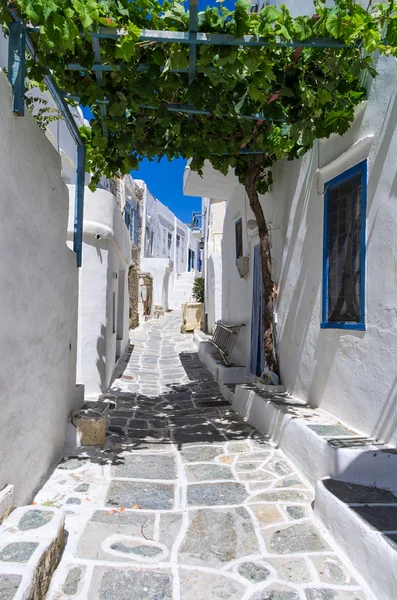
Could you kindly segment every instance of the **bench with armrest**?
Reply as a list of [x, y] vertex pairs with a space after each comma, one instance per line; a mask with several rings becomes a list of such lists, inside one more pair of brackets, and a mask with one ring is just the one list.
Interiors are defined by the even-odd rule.
[[217, 322], [214, 334], [210, 342], [216, 347], [220, 354], [225, 365], [227, 366], [231, 366], [229, 359], [236, 341], [239, 331], [246, 324], [239, 324], [231, 325]]

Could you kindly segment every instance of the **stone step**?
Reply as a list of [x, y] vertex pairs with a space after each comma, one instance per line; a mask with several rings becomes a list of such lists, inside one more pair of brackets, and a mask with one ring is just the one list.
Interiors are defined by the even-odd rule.
[[261, 432], [266, 435], [285, 452], [298, 468], [314, 486], [318, 480], [328, 476], [358, 484], [381, 487], [397, 490], [397, 479], [394, 475], [397, 471], [397, 450], [352, 430], [324, 411], [312, 408], [302, 401], [289, 395], [256, 390], [253, 384], [240, 384], [226, 394], [234, 409]]
[[385, 489], [348, 483], [330, 478], [326, 478], [317, 483], [314, 507], [315, 514], [327, 529], [340, 547], [346, 554], [356, 569], [360, 572], [377, 599], [382, 600], [395, 600], [397, 596], [397, 496]]
[[65, 518], [63, 511], [57, 508], [31, 505], [15, 509], [5, 520], [0, 527], [0, 598], [7, 600], [43, 600], [48, 590], [52, 576], [61, 557], [65, 543], [65, 530], [64, 526]]

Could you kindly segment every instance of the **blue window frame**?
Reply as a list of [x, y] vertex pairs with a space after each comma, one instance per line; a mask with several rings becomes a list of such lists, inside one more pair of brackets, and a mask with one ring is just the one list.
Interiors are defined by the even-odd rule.
[[243, 249], [242, 228], [242, 220], [240, 217], [235, 223], [235, 232], [236, 254], [236, 260], [243, 256]]
[[363, 161], [325, 184], [323, 268], [322, 328], [329, 328], [365, 330], [365, 267], [367, 163]]
[[127, 228], [130, 232], [131, 216], [131, 207], [129, 203], [127, 201], [125, 205], [124, 216], [124, 220]]

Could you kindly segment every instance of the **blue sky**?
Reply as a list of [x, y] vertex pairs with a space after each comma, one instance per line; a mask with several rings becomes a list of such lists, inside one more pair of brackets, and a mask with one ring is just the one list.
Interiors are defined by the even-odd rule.
[[[192, 213], [201, 211], [201, 199], [197, 197], [183, 196], [183, 174], [186, 161], [183, 159], [175, 159], [171, 161], [164, 159], [159, 162], [151, 162], [147, 160], [142, 161], [138, 170], [130, 172], [133, 178], [145, 180], [151, 191], [160, 201], [171, 209], [179, 219], [186, 223], [191, 223]], [[215, 6], [216, 0], [199, 0], [199, 11], [204, 10], [207, 5]], [[225, 0], [224, 4], [227, 8], [232, 9], [234, 5], [234, 0]], [[86, 118], [90, 119], [90, 111], [86, 107], [83, 112]], [[188, 1], [184, 4], [188, 7]]]

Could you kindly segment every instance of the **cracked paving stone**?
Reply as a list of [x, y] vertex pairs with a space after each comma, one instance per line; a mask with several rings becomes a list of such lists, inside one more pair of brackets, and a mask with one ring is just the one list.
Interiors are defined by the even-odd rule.
[[294, 525], [274, 531], [264, 533], [264, 535], [269, 536], [270, 542], [270, 548], [272, 552], [279, 554], [283, 554], [311, 552], [329, 550], [329, 546], [325, 542], [311, 523], [303, 523]]
[[291, 518], [296, 519], [300, 519], [305, 517], [306, 515], [306, 511], [304, 507], [298, 506], [286, 506], [285, 509], [287, 513]]
[[110, 485], [106, 501], [109, 506], [131, 507], [135, 505], [139, 505], [144, 509], [159, 510], [157, 509], [169, 510], [173, 508], [174, 502], [175, 489], [173, 485], [153, 482], [117, 481], [113, 480]]
[[265, 589], [255, 593], [248, 600], [300, 600], [300, 597], [297, 591], [293, 590], [290, 588], [284, 588], [277, 586], [272, 586]]
[[357, 583], [351, 577], [340, 560], [335, 556], [310, 556], [311, 559], [319, 575], [321, 581], [326, 584], [348, 585], [353, 585]]
[[258, 552], [258, 542], [250, 516], [247, 510], [240, 507], [224, 510], [208, 509], [193, 511], [190, 515], [189, 527], [179, 553], [179, 561], [188, 565], [210, 566], [215, 568], [235, 559]]
[[291, 477], [286, 477], [277, 482], [275, 488], [279, 488], [292, 487], [296, 488], [296, 487], [300, 488], [304, 488], [305, 487], [302, 482], [298, 479], [290, 476]]
[[257, 505], [249, 505], [253, 510], [258, 521], [261, 526], [269, 525], [283, 521], [283, 517], [277, 507], [272, 505], [263, 505], [259, 504]]
[[0, 600], [12, 600], [15, 596], [19, 586], [22, 580], [22, 576], [15, 574], [0, 574]]
[[127, 512], [127, 510], [113, 513], [108, 510], [96, 511], [85, 527], [78, 543], [76, 557], [91, 560], [104, 560], [114, 562], [119, 562], [126, 559], [106, 551], [103, 545], [106, 539], [116, 535], [133, 537], [144, 541], [144, 534], [148, 538], [153, 538], [154, 534], [154, 514], [142, 513], [139, 510]]
[[289, 466], [285, 461], [281, 460], [274, 460], [269, 462], [268, 467], [276, 473], [281, 476], [286, 475], [291, 472], [291, 468]]
[[110, 546], [113, 550], [127, 554], [133, 554], [140, 557], [145, 558], [152, 558], [157, 556], [162, 553], [162, 548], [155, 546], [147, 545], [143, 544], [139, 545], [134, 545], [130, 546], [126, 544], [118, 542], [115, 542]]
[[208, 425], [203, 426], [184, 428], [174, 430], [173, 435], [175, 442], [181, 444], [187, 443], [185, 444], [197, 443], [197, 444], [222, 442], [226, 441], [222, 434], [215, 429], [210, 429]]
[[121, 458], [124, 462], [112, 468], [112, 476], [134, 479], [145, 479], [172, 480], [176, 478], [175, 460], [173, 455], [147, 455], [134, 455]]
[[7, 562], [24, 563], [28, 562], [31, 557], [38, 546], [38, 543], [34, 542], [14, 542], [6, 545], [0, 552], [0, 562]]
[[54, 513], [50, 511], [45, 511], [32, 509], [26, 512], [21, 518], [18, 524], [18, 528], [22, 531], [26, 531], [32, 529], [36, 529], [40, 527], [44, 526], [49, 523], [54, 515]]
[[77, 486], [74, 491], [76, 492], [83, 493], [87, 493], [89, 489], [90, 485], [88, 483], [84, 483]]
[[[133, 430], [137, 429], [141, 429], [145, 430], [149, 429], [148, 422], [148, 420], [144, 419], [137, 418], [135, 419], [130, 419], [127, 426]], [[152, 416], [152, 413], [150, 413], [150, 416]]]
[[186, 600], [240, 600], [244, 593], [244, 587], [238, 582], [230, 578], [216, 574], [205, 572], [196, 571], [188, 569], [180, 569], [179, 573], [181, 589], [181, 599]]
[[301, 558], [290, 558], [287, 557], [283, 558], [271, 558], [267, 559], [269, 564], [274, 567], [278, 575], [278, 578], [286, 581], [287, 582], [301, 584], [310, 582], [312, 578], [308, 570], [305, 560]]
[[213, 463], [209, 463], [205, 464], [197, 464], [186, 466], [187, 478], [189, 482], [205, 481], [214, 480], [231, 480], [235, 479], [232, 472], [230, 468], [224, 465], [220, 465]]
[[266, 580], [272, 573], [264, 566], [260, 564], [252, 562], [246, 562], [239, 565], [237, 569], [237, 572], [252, 583], [259, 583]]
[[75, 595], [78, 591], [83, 572], [83, 568], [79, 567], [72, 567], [68, 572], [64, 582], [62, 586], [62, 592], [66, 595], [70, 596]]
[[308, 500], [307, 496], [301, 492], [289, 490], [284, 490], [276, 491], [270, 490], [272, 491], [266, 491], [253, 497], [251, 500], [256, 502], [260, 501], [271, 502], [307, 502]]
[[167, 571], [134, 569], [113, 569], [101, 567], [94, 568], [93, 578], [94, 582], [91, 586], [89, 600], [133, 600], [165, 600], [172, 600], [172, 580], [171, 573]]
[[213, 461], [215, 458], [223, 453], [223, 447], [199, 446], [194, 446], [192, 447], [184, 448], [181, 450], [181, 454], [183, 461], [188, 462], [200, 462]]
[[73, 470], [77, 469], [85, 465], [90, 462], [88, 458], [80, 457], [71, 457], [65, 459], [58, 465], [57, 469]]
[[187, 495], [187, 503], [191, 506], [205, 506], [228, 505], [242, 504], [246, 498], [247, 495], [244, 486], [238, 483], [230, 482], [225, 483], [211, 483], [193, 484], [188, 486]]

